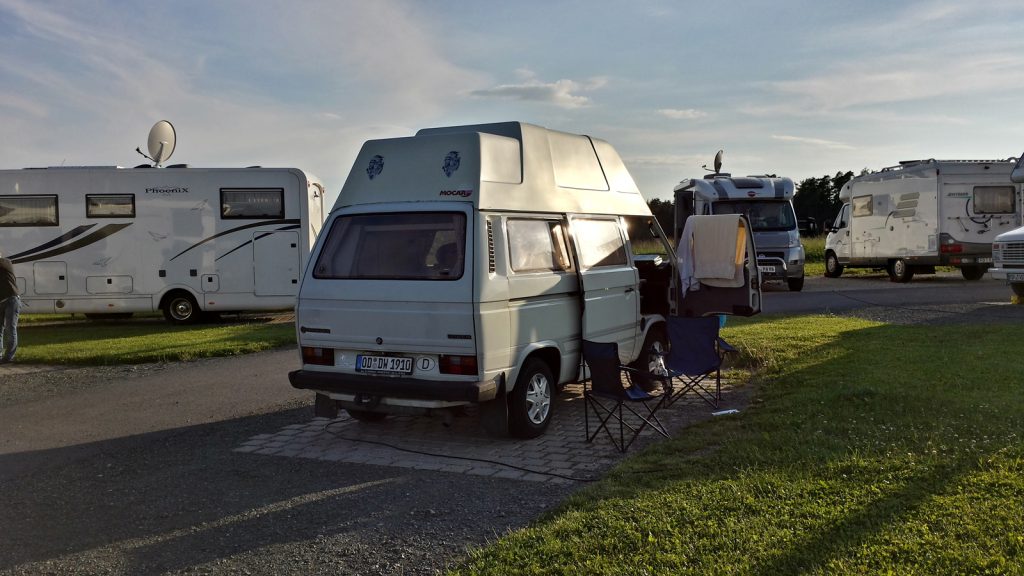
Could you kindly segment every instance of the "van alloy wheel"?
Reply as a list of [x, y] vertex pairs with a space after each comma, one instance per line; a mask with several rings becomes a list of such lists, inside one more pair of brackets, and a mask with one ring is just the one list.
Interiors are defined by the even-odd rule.
[[528, 358], [521, 369], [515, 386], [511, 392], [509, 404], [509, 422], [511, 435], [522, 438], [532, 438], [541, 435], [546, 429], [551, 420], [552, 412], [551, 400], [554, 380], [548, 364], [538, 358]]

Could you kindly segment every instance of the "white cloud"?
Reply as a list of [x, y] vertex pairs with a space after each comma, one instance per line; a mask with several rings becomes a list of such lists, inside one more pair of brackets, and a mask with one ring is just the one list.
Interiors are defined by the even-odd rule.
[[521, 81], [515, 84], [504, 84], [488, 88], [479, 89], [470, 91], [471, 95], [476, 97], [547, 103], [561, 108], [572, 109], [590, 106], [592, 102], [590, 98], [578, 93], [599, 90], [608, 84], [608, 77], [595, 77], [581, 81], [562, 79], [552, 82], [544, 82], [536, 78], [535, 74], [531, 70], [524, 68], [516, 69], [515, 74]]
[[819, 138], [802, 137], [787, 135], [773, 135], [770, 137], [775, 140], [804, 144], [831, 149], [842, 150], [851, 150], [856, 148], [847, 144]]
[[661, 109], [657, 110], [658, 114], [666, 117], [672, 119], [687, 120], [703, 118], [707, 116], [706, 112], [699, 110], [690, 108], [688, 109]]

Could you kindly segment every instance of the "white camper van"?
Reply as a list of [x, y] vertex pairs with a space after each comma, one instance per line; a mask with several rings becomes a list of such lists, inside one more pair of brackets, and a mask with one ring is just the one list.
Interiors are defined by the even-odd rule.
[[[678, 229], [690, 215], [727, 214], [743, 214], [748, 218], [753, 230], [759, 270], [763, 281], [785, 281], [790, 291], [801, 291], [804, 284], [805, 253], [801, 241], [798, 223], [792, 203], [795, 187], [792, 179], [761, 176], [736, 177], [717, 172], [702, 179], [684, 180], [674, 188], [674, 194]], [[720, 159], [716, 158], [716, 168]]]
[[116, 167], [62, 167], [0, 171], [0, 248], [13, 262], [25, 313], [82, 313], [91, 317], [160, 311], [173, 323], [195, 322], [203, 313], [293, 308], [301, 272], [323, 220], [323, 187], [314, 177], [292, 168], [155, 168], [145, 165], [131, 169]]
[[956, 266], [967, 280], [979, 280], [992, 262], [992, 242], [997, 235], [1021, 225], [1021, 215], [1017, 199], [1021, 187], [1010, 180], [1014, 159], [1001, 161], [937, 160], [902, 161], [900, 165], [854, 178], [843, 187], [839, 197], [844, 203], [831, 228], [825, 243], [826, 277], [839, 277], [845, 267], [885, 268], [894, 282], [909, 282], [915, 273], [934, 273], [935, 266]]
[[[1024, 297], [1024, 226], [998, 235], [993, 242], [993, 265], [989, 272], [993, 278], [1007, 281], [1016, 296]], [[1024, 153], [1018, 160], [1011, 174], [1012, 182], [1019, 184], [1024, 184]], [[1018, 211], [1024, 215], [1024, 192], [1019, 197]]]
[[[389, 413], [442, 411], [480, 402], [482, 423], [489, 431], [529, 438], [543, 433], [552, 417], [551, 395], [563, 384], [579, 380], [580, 338], [617, 343], [622, 362], [648, 361], [647, 351], [665, 346], [664, 316], [680, 310], [672, 288], [678, 286], [672, 250], [616, 151], [605, 141], [517, 122], [420, 130], [414, 137], [366, 141], [316, 244], [301, 285], [296, 314], [303, 368], [288, 375], [292, 386], [316, 392], [316, 414], [334, 418], [340, 406], [361, 420], [379, 420]], [[760, 303], [756, 282], [744, 289], [720, 291], [718, 299], [690, 300], [689, 313], [756, 313]], [[634, 239], [651, 231], [664, 242], [664, 256], [635, 257], [632, 250]], [[756, 277], [756, 265], [743, 262], [741, 278]]]

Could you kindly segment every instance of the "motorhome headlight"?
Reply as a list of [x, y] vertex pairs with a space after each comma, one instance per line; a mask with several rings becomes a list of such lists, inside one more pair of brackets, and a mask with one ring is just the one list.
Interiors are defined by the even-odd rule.
[[334, 366], [334, 348], [329, 348], [311, 347], [303, 346], [301, 349], [303, 363], [306, 364], [330, 366]]
[[441, 355], [438, 360], [439, 372], [443, 374], [464, 375], [478, 375], [477, 356]]

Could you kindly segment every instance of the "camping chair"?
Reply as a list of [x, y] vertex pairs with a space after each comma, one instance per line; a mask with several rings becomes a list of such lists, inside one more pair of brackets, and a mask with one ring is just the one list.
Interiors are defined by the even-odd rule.
[[721, 377], [720, 370], [724, 354], [737, 351], [719, 336], [720, 321], [717, 315], [703, 317], [692, 317], [670, 316], [668, 320], [669, 352], [664, 358], [666, 384], [670, 397], [667, 404], [672, 404], [688, 393], [692, 393], [717, 409], [721, 396]]
[[[617, 343], [600, 343], [583, 340], [581, 369], [589, 367], [589, 376], [584, 380], [585, 416], [585, 430], [587, 443], [592, 442], [603, 428], [618, 451], [624, 453], [642, 431], [649, 426], [664, 437], [669, 438], [667, 430], [657, 417], [656, 412], [665, 405], [669, 394], [651, 395], [638, 386], [624, 387], [621, 378], [622, 371], [642, 377], [637, 370], [620, 364]], [[590, 428], [590, 413], [591, 409], [599, 423], [591, 434]], [[608, 425], [617, 421], [619, 430], [617, 439]], [[645, 409], [640, 412], [632, 407], [638, 403]]]

